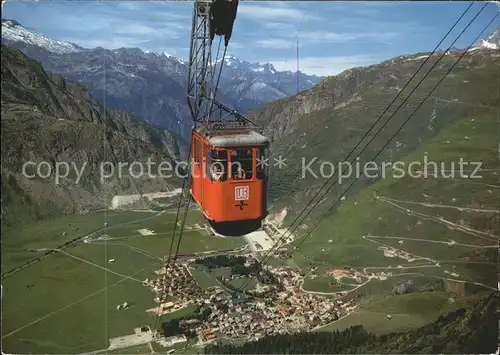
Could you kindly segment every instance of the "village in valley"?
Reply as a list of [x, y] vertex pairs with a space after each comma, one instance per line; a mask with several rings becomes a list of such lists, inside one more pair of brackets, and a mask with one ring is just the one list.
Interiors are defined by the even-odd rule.
[[[143, 280], [142, 285], [151, 291], [155, 306], [145, 310], [155, 320], [149, 325], [138, 325], [133, 334], [110, 338], [108, 350], [116, 350], [145, 345], [150, 347], [154, 344], [172, 353], [179, 349], [202, 348], [208, 344], [249, 341], [272, 335], [314, 331], [329, 326], [355, 312], [359, 306], [359, 295], [355, 291], [373, 280], [386, 280], [396, 275], [390, 267], [368, 267], [361, 269], [346, 266], [339, 268], [324, 268], [316, 266], [299, 266], [290, 256], [297, 251], [294, 246], [295, 236], [282, 227], [287, 212], [286, 208], [280, 212], [272, 214], [264, 221], [262, 228], [243, 236], [244, 244], [231, 249], [211, 250], [190, 254], [180, 254], [171, 260], [165, 255], [161, 267], [155, 270], [149, 278]], [[396, 258], [411, 263], [419, 258], [399, 249], [379, 246], [377, 250], [387, 258]], [[185, 226], [186, 230], [201, 231], [211, 238], [229, 238], [214, 231], [207, 222], [199, 221]], [[316, 279], [327, 280], [332, 292], [311, 291], [304, 288], [304, 283]], [[391, 289], [393, 294], [403, 294], [413, 287], [410, 283], [404, 282]], [[139, 230], [140, 234], [146, 237], [156, 233], [151, 230]], [[129, 306], [125, 303], [117, 305], [117, 310], [125, 309]], [[393, 318], [390, 314], [386, 314], [387, 321]], [[368, 235], [361, 238], [368, 240], [373, 237]], [[396, 269], [409, 267], [399, 265]]]
[[[157, 321], [154, 327], [144, 326], [136, 328], [134, 334], [111, 338], [109, 350], [124, 348], [153, 342], [167, 348], [182, 343], [190, 343], [199, 348], [218, 341], [254, 340], [270, 335], [309, 331], [328, 325], [357, 308], [350, 301], [341, 299], [332, 295], [319, 295], [305, 291], [302, 287], [305, 277], [312, 274], [315, 269], [303, 270], [289, 266], [286, 262], [288, 258], [286, 245], [294, 240], [293, 234], [289, 236], [284, 243], [278, 241], [283, 237], [283, 231], [279, 227], [279, 215], [261, 229], [244, 236], [248, 244], [235, 250], [211, 253], [201, 253], [191, 256], [183, 256], [172, 262], [165, 261], [164, 266], [155, 271], [152, 278], [144, 280], [143, 285], [151, 290], [156, 307], [145, 310], [154, 315]], [[280, 245], [272, 265], [260, 262], [276, 243]], [[338, 271], [343, 278], [350, 270]], [[212, 285], [205, 285], [206, 278], [214, 281]], [[117, 306], [117, 310], [127, 307], [126, 303]], [[198, 228], [211, 229], [207, 224]], [[213, 237], [223, 237], [212, 231]], [[177, 317], [177, 313], [185, 315]]]

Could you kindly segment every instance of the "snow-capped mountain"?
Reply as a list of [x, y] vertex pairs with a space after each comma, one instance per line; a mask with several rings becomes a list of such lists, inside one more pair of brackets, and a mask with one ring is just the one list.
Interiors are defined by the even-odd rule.
[[[287, 97], [297, 93], [297, 74], [289, 71], [279, 71], [275, 69], [273, 65], [269, 63], [263, 64], [243, 61], [233, 56], [228, 56], [224, 58], [223, 72], [220, 82], [220, 91], [229, 97], [233, 97], [233, 103], [244, 111], [250, 110], [264, 103]], [[315, 76], [309, 76], [299, 71], [299, 90], [304, 90], [310, 88], [320, 81], [322, 78]]]
[[85, 50], [85, 49], [73, 43], [62, 41], [54, 40], [50, 38], [31, 30], [27, 29], [14, 20], [2, 20], [2, 40], [5, 39], [12, 42], [20, 41], [25, 43], [42, 47], [52, 52], [61, 54], [64, 53], [79, 52]]
[[[2, 43], [17, 48], [29, 57], [41, 62], [45, 70], [59, 74], [71, 81], [81, 82], [87, 86], [91, 95], [100, 102], [106, 101], [107, 106], [134, 112], [140, 116], [187, 138], [190, 134], [191, 120], [185, 97], [185, 88], [188, 66], [187, 62], [165, 53], [155, 53], [135, 48], [122, 48], [111, 50], [100, 48], [86, 49], [72, 43], [55, 40], [28, 29], [13, 20], [2, 20]], [[289, 71], [277, 71], [272, 64], [249, 63], [232, 56], [226, 56], [218, 90], [218, 99], [244, 113], [267, 102], [293, 95], [297, 92], [297, 74]], [[323, 78], [299, 73], [299, 89], [304, 90], [313, 86]]]
[[500, 49], [500, 29], [497, 29], [494, 31], [485, 38], [478, 41], [474, 47], [474, 48], [495, 49], [497, 50]]

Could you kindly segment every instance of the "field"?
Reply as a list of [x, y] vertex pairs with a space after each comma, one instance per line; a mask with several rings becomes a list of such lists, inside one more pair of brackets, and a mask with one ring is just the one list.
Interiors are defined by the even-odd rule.
[[143, 354], [147, 354], [151, 352], [149, 345], [141, 345], [133, 347], [132, 347], [103, 352], [100, 354], [107, 354], [111, 355], [118, 354], [127, 355], [138, 354], [142, 355]]
[[[29, 250], [34, 249], [54, 248], [78, 236], [90, 235], [86, 243], [82, 242], [60, 250], [8, 276], [3, 281], [3, 314], [2, 341], [5, 351], [13, 353], [69, 353], [93, 351], [107, 348], [109, 338], [133, 333], [134, 328], [143, 325], [153, 325], [154, 316], [144, 311], [155, 306], [153, 292], [141, 284], [145, 279], [152, 278], [152, 272], [161, 266], [163, 256], [168, 254], [176, 213], [110, 212], [101, 211], [84, 216], [63, 217], [15, 229], [4, 230], [2, 234], [3, 243], [2, 260], [4, 267], [11, 269], [43, 253]], [[230, 248], [243, 245], [244, 239], [214, 237], [194, 227], [184, 232], [179, 253], [191, 253]], [[191, 211], [185, 225], [189, 227], [202, 219], [198, 211]], [[140, 228], [154, 231], [153, 235], [141, 235]], [[128, 308], [117, 311], [117, 305], [128, 302]], [[108, 228], [95, 233], [107, 220]], [[70, 223], [80, 229], [75, 232], [69, 227]], [[97, 239], [106, 234], [108, 239]]]
[[96, 212], [92, 212], [88, 215], [67, 215], [49, 219], [23, 226], [22, 228], [16, 227], [7, 227], [2, 230], [2, 273], [18, 266], [36, 256], [29, 249], [56, 247], [75, 238], [82, 237], [98, 230], [106, 231], [104, 223], [107, 222], [110, 229], [117, 224], [121, 225], [135, 220], [141, 220], [145, 221], [155, 215], [150, 212], [135, 212], [100, 211]]
[[391, 314], [392, 318], [390, 320], [386, 318], [387, 313], [372, 312], [365, 310], [361, 310], [353, 313], [331, 325], [321, 329], [321, 331], [328, 331], [343, 330], [352, 326], [361, 325], [369, 332], [379, 335], [393, 332], [404, 331], [417, 328], [425, 325], [429, 323], [429, 319], [419, 314]]
[[[354, 312], [344, 317], [325, 327], [318, 329], [322, 331], [342, 330], [352, 326], [362, 324], [368, 332], [376, 334], [386, 334], [392, 332], [405, 331], [420, 327], [434, 321], [441, 315], [462, 307], [467, 307], [472, 304], [486, 293], [481, 293], [467, 297], [462, 297], [451, 300], [449, 295], [443, 292], [426, 292], [419, 294], [409, 294], [398, 296], [386, 296], [364, 304]], [[389, 314], [391, 319], [386, 318]]]
[[217, 280], [217, 277], [226, 276], [226, 277], [231, 276], [231, 268], [219, 267], [221, 268], [215, 268], [211, 270], [206, 270], [202, 267], [198, 266], [191, 269], [193, 275], [197, 281], [201, 288], [207, 288], [211, 286], [217, 286], [222, 287], [231, 292], [231, 288], [234, 289], [241, 289], [241, 285], [242, 287], [245, 282], [249, 283], [244, 287], [244, 290], [249, 290], [255, 288], [256, 284], [257, 284], [254, 278], [250, 277], [249, 281], [247, 276], [233, 275], [238, 277], [227, 282], [227, 286], [221, 283]]
[[210, 271], [198, 266], [196, 267], [192, 267], [191, 270], [192, 274], [195, 278], [200, 286], [204, 289], [213, 286], [222, 286], [216, 278], [222, 276], [230, 276], [230, 268], [217, 268]]

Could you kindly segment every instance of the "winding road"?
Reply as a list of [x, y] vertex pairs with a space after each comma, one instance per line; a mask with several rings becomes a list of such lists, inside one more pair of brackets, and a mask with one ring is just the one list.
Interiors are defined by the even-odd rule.
[[[452, 240], [448, 241], [440, 241], [418, 238], [364, 235], [361, 238], [393, 252], [395, 257], [403, 255], [409, 257], [405, 260], [412, 262], [421, 260], [425, 263], [414, 264], [410, 266], [395, 265], [385, 266], [371, 266], [362, 268], [362, 276], [367, 280], [349, 290], [344, 291], [324, 292], [312, 291], [304, 289], [302, 279], [300, 283], [300, 287], [303, 292], [322, 295], [334, 295], [341, 292], [344, 294], [339, 298], [343, 298], [352, 292], [366, 285], [374, 279], [380, 279], [380, 276], [374, 276], [369, 274], [368, 270], [405, 270], [427, 268], [440, 268], [442, 263], [484, 264], [495, 265], [497, 263], [486, 261], [441, 260], [437, 260], [429, 257], [412, 254], [405, 250], [384, 243], [378, 240], [388, 239], [392, 240], [405, 241], [405, 240], [440, 244], [445, 244], [451, 247], [456, 246], [468, 248], [483, 249], [499, 249], [498, 236], [461, 225], [447, 220], [441, 217], [436, 217], [431, 215], [410, 210], [400, 204], [408, 204], [419, 205], [431, 208], [444, 208], [477, 213], [499, 214], [499, 210], [480, 209], [414, 201], [406, 201], [380, 196], [374, 196], [379, 200], [388, 204], [396, 208], [401, 212], [422, 219], [430, 220], [444, 225], [451, 229], [460, 231], [474, 237], [486, 240], [492, 243], [488, 245], [476, 245], [472, 244], [458, 243]], [[465, 280], [457, 278], [442, 277], [415, 272], [399, 273], [384, 276], [385, 278], [398, 276], [409, 275], [423, 276], [447, 280], [471, 283], [492, 290], [498, 290], [498, 288], [471, 280]], [[341, 283], [345, 285], [349, 284]]]

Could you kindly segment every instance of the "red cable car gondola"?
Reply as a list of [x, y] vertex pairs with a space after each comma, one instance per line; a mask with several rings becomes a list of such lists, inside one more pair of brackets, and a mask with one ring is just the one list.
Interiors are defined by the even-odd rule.
[[269, 144], [268, 138], [250, 128], [225, 128], [214, 130], [204, 126], [192, 129], [192, 142], [191, 147], [192, 167], [191, 194], [205, 216], [216, 232], [225, 235], [240, 235], [248, 233], [261, 227], [261, 223], [267, 214], [267, 177], [266, 160]]
[[[231, 36], [238, 5], [238, 0], [195, 0], [191, 40], [187, 92], [188, 104], [195, 124], [191, 137], [191, 196], [197, 204], [216, 232], [225, 235], [243, 235], [261, 227], [261, 223], [267, 214], [267, 170], [265, 166], [269, 143], [268, 139], [259, 132], [255, 124], [232, 109], [222, 104], [215, 99], [228, 42]], [[214, 62], [212, 56], [212, 42], [215, 35], [224, 36], [224, 52], [220, 61], [218, 51]], [[216, 75], [216, 65], [219, 64], [219, 73]], [[226, 120], [228, 116], [233, 118]]]

